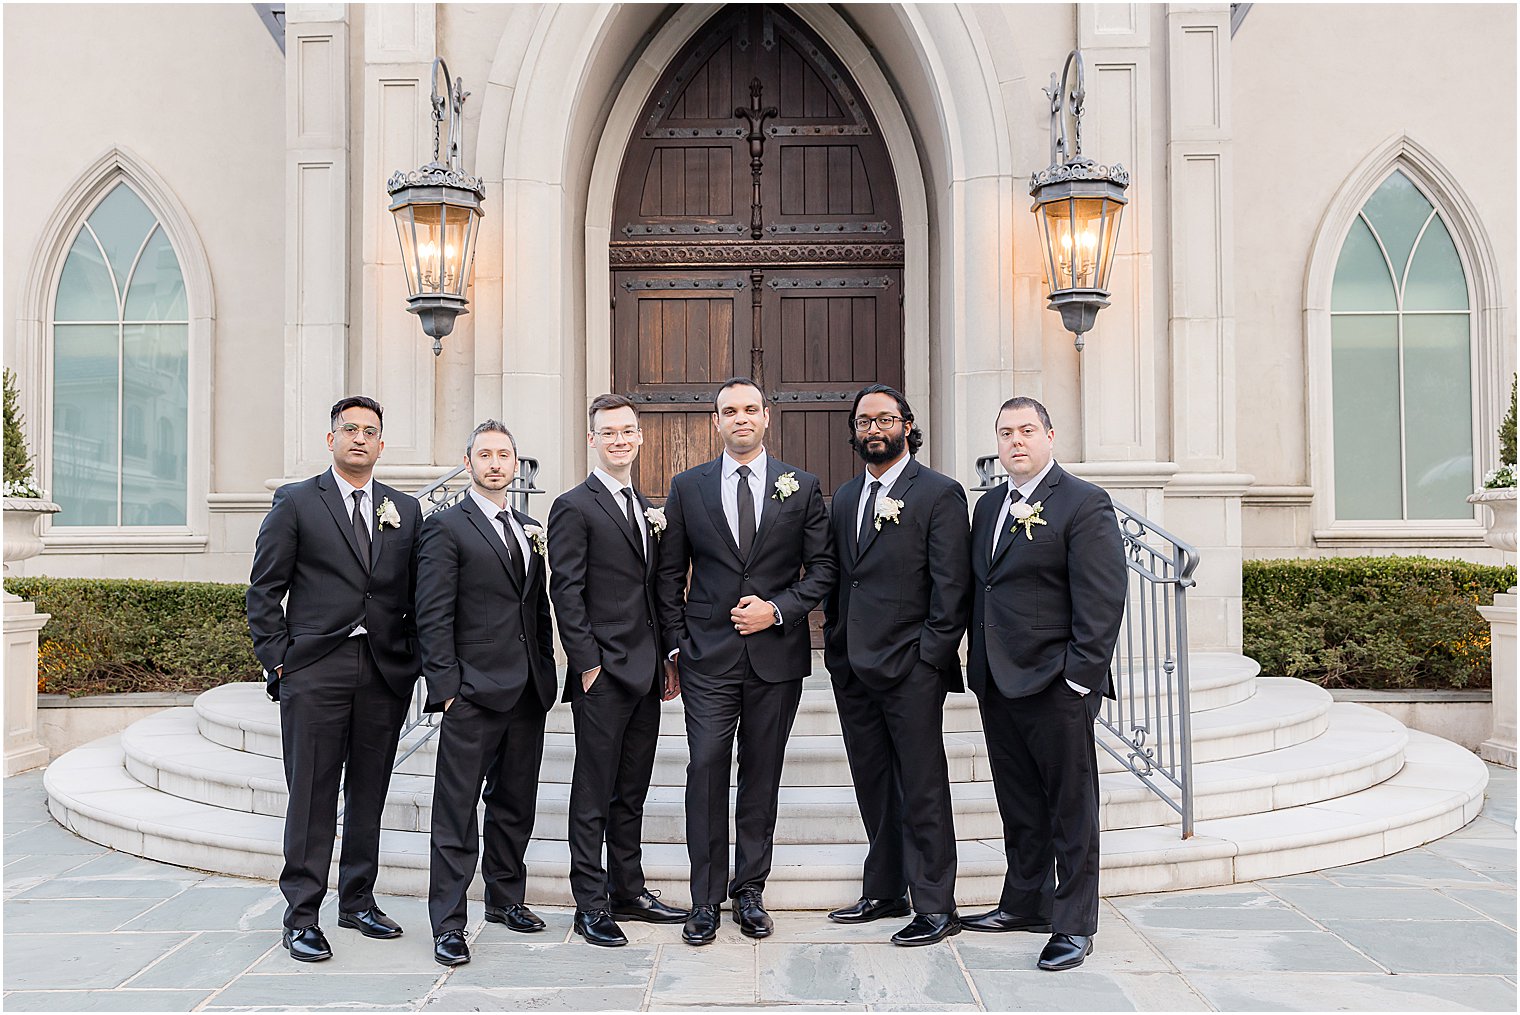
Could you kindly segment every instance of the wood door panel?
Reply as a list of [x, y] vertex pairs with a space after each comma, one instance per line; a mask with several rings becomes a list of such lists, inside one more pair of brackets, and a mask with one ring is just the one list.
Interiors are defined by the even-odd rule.
[[669, 489], [670, 479], [680, 472], [717, 457], [723, 448], [711, 421], [711, 404], [709, 400], [701, 404], [700, 409], [661, 405], [641, 406], [640, 425], [644, 438], [644, 443], [635, 465], [635, 486], [658, 504], [663, 504]]

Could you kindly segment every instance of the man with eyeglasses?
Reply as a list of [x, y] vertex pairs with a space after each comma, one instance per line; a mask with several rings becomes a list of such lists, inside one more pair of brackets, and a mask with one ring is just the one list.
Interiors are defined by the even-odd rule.
[[[628, 943], [618, 919], [663, 923], [683, 922], [689, 913], [666, 905], [646, 888], [641, 859], [643, 805], [650, 785], [660, 725], [660, 703], [680, 693], [677, 678], [665, 674], [656, 623], [655, 576], [664, 519], [634, 487], [632, 470], [644, 440], [634, 402], [617, 394], [602, 394], [589, 404], [587, 441], [595, 466], [587, 480], [558, 497], [551, 508], [548, 535], [553, 567], [550, 592], [567, 661], [563, 700], [572, 704], [575, 752], [568, 811], [571, 889], [577, 906], [572, 929], [590, 944], [612, 948]], [[605, 842], [608, 866], [601, 864]]]
[[851, 444], [866, 466], [834, 494], [830, 533], [840, 569], [839, 581], [825, 603], [825, 662], [830, 672], [856, 794], [869, 845], [863, 871], [861, 899], [828, 915], [833, 922], [852, 924], [916, 914], [891, 940], [901, 946], [930, 945], [960, 931], [954, 899], [957, 858], [949, 778], [943, 739], [943, 705], [948, 693], [964, 691], [958, 652], [971, 594], [967, 496], [959, 483], [915, 460], [924, 436], [903, 393], [885, 384], [872, 384], [858, 392], [850, 415]]
[[415, 619], [416, 536], [421, 516], [417, 500], [372, 478], [382, 447], [382, 407], [370, 397], [350, 396], [332, 406], [327, 445], [333, 456], [333, 467], [313, 478], [279, 488], [258, 535], [246, 599], [248, 622], [257, 656], [266, 671], [268, 694], [279, 702], [283, 760], [288, 792], [281, 888], [287, 901], [282, 942], [294, 960], [312, 962], [331, 958], [331, 948], [318, 923], [334, 847], [338, 787], [344, 791], [343, 845], [339, 861], [338, 924], [372, 938], [398, 938], [403, 930], [375, 905], [381, 819], [400, 732], [420, 668]]

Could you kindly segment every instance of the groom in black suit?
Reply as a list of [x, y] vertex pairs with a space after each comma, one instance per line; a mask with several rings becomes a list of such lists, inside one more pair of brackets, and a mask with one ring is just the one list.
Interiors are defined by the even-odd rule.
[[533, 518], [506, 506], [506, 489], [518, 471], [515, 439], [502, 423], [489, 419], [475, 428], [465, 448], [471, 486], [457, 505], [429, 516], [420, 535], [417, 589], [417, 615], [429, 711], [443, 711], [435, 767], [431, 823], [429, 906], [436, 962], [453, 967], [471, 960], [465, 940], [466, 894], [482, 852], [477, 813], [484, 783], [485, 817], [483, 856], [486, 919], [519, 932], [541, 932], [546, 924], [524, 904], [527, 873], [524, 854], [533, 829], [546, 714], [555, 702], [556, 691], [543, 529]]
[[[568, 812], [571, 887], [577, 907], [572, 929], [594, 945], [619, 946], [628, 943], [616, 918], [668, 923], [685, 921], [688, 912], [667, 906], [646, 889], [641, 859], [642, 818], [658, 741], [661, 701], [679, 693], [675, 679], [665, 674], [655, 602], [655, 569], [665, 521], [632, 485], [632, 469], [643, 441], [636, 408], [627, 397], [606, 393], [591, 401], [587, 442], [597, 464], [587, 480], [558, 497], [550, 512], [549, 545], [554, 564], [549, 588], [567, 661], [564, 700], [571, 703], [574, 718], [575, 756]], [[601, 864], [604, 841], [608, 858], [607, 869]]]
[[831, 535], [841, 574], [825, 608], [825, 661], [831, 675], [858, 803], [869, 841], [860, 901], [828, 914], [835, 923], [860, 923], [909, 913], [909, 890], [915, 918], [891, 939], [897, 945], [928, 945], [960, 931], [955, 911], [956, 841], [943, 733], [943, 706], [947, 693], [963, 691], [959, 654], [971, 592], [967, 499], [959, 483], [919, 463], [913, 455], [924, 440], [905, 397], [894, 388], [876, 383], [858, 393], [850, 415], [851, 443], [867, 467], [840, 487], [833, 500]]
[[1101, 489], [1066, 472], [1053, 459], [1054, 430], [1045, 407], [1033, 398], [1015, 397], [1002, 404], [996, 425], [999, 458], [1009, 477], [1005, 493], [985, 495], [975, 507], [971, 556], [975, 573], [968, 670], [973, 691], [978, 695], [996, 794], [1004, 828], [1008, 867], [998, 908], [961, 921], [965, 930], [1054, 932], [1038, 958], [1041, 970], [1074, 969], [1091, 953], [1099, 909], [1099, 790], [1093, 726], [1103, 695], [1112, 696], [1109, 668], [1124, 611], [1127, 576], [1121, 536], [1109, 496]]
[[288, 790], [281, 889], [287, 901], [282, 942], [295, 960], [311, 962], [331, 958], [331, 949], [317, 922], [327, 883], [334, 844], [338, 787], [342, 782], [345, 802], [343, 845], [339, 863], [339, 924], [375, 938], [397, 938], [403, 931], [374, 904], [381, 818], [401, 728], [420, 666], [416, 649], [413, 598], [420, 507], [415, 499], [372, 478], [382, 447], [382, 407], [367, 396], [350, 396], [332, 406], [327, 444], [333, 456], [333, 468], [305, 481], [279, 487], [257, 538], [246, 601], [249, 629], [273, 699], [280, 703], [282, 754]]
[[[658, 602], [666, 649], [678, 662], [690, 754], [686, 792], [687, 843], [690, 859], [693, 909], [682, 935], [687, 944], [702, 945], [715, 940], [723, 898], [731, 896], [741, 933], [759, 939], [774, 930], [761, 896], [770, 870], [784, 752], [811, 662], [807, 614], [827, 595], [838, 571], [829, 546], [827, 517], [817, 477], [767, 456], [763, 442], [770, 415], [764, 394], [750, 378], [732, 378], [719, 387], [712, 420], [726, 448], [719, 458], [674, 476], [664, 510], [667, 521], [658, 568]], [[735, 810], [735, 863], [732, 881], [728, 881], [728, 814], [730, 759], [737, 730], [739, 773]]]

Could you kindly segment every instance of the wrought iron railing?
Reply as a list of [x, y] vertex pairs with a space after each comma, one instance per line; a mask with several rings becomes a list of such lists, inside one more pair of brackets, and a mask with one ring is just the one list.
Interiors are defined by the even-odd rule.
[[[1104, 702], [1096, 742], [1180, 816], [1183, 839], [1193, 835], [1193, 779], [1186, 597], [1201, 557], [1196, 549], [1125, 506], [1115, 503], [1116, 522], [1121, 530], [1127, 567], [1125, 613], [1110, 670], [1116, 699]], [[1001, 487], [1007, 480], [995, 456], [986, 456], [975, 463], [980, 484], [973, 489], [983, 492]]]

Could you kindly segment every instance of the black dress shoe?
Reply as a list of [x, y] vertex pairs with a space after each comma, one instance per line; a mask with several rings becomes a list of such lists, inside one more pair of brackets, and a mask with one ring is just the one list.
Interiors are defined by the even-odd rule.
[[379, 939], [387, 939], [399, 937], [403, 933], [402, 928], [377, 907], [354, 913], [339, 913], [338, 922], [339, 927], [359, 930], [364, 936]]
[[505, 908], [485, 906], [485, 919], [489, 922], [503, 924], [509, 929], [517, 932], [528, 933], [545, 930], [545, 923], [524, 904], [519, 903]]
[[691, 945], [705, 945], [715, 940], [717, 930], [721, 923], [721, 913], [718, 907], [713, 905], [700, 905], [694, 907], [685, 923], [682, 934], [682, 940]]
[[893, 944], [901, 946], [920, 946], [932, 944], [959, 933], [961, 929], [960, 921], [954, 912], [943, 914], [918, 914], [900, 931], [891, 938]]
[[602, 910], [588, 912], [577, 910], [574, 916], [573, 927], [574, 932], [584, 937], [589, 944], [607, 947], [618, 947], [628, 944], [627, 939], [609, 912]]
[[1074, 968], [1081, 965], [1093, 949], [1091, 936], [1085, 936], [1054, 933], [1041, 952], [1038, 962], [1038, 967], [1043, 970], [1056, 971]]
[[456, 966], [470, 962], [470, 954], [466, 942], [467, 932], [463, 930], [453, 930], [436, 936], [434, 948], [435, 961], [445, 966]]
[[863, 897], [855, 903], [828, 913], [828, 920], [844, 924], [857, 924], [871, 922], [882, 918], [906, 916], [911, 912], [907, 897], [887, 900], [870, 899]]
[[316, 962], [332, 958], [332, 951], [320, 927], [314, 925], [309, 927], [297, 929], [288, 928], [283, 931], [282, 942], [294, 960], [305, 962]]
[[638, 896], [627, 900], [611, 900], [610, 907], [612, 916], [624, 919], [633, 919], [653, 923], [675, 923], [685, 921], [690, 915], [689, 911], [674, 908], [659, 901], [657, 893], [646, 891]]
[[1049, 920], [1036, 917], [1025, 917], [997, 909], [988, 912], [961, 918], [960, 925], [965, 930], [994, 933], [1024, 931], [1038, 933], [1050, 933], [1051, 927]]
[[741, 933], [752, 938], [763, 938], [770, 935], [774, 928], [772, 919], [764, 908], [761, 891], [753, 888], [741, 889], [733, 904], [734, 915]]

